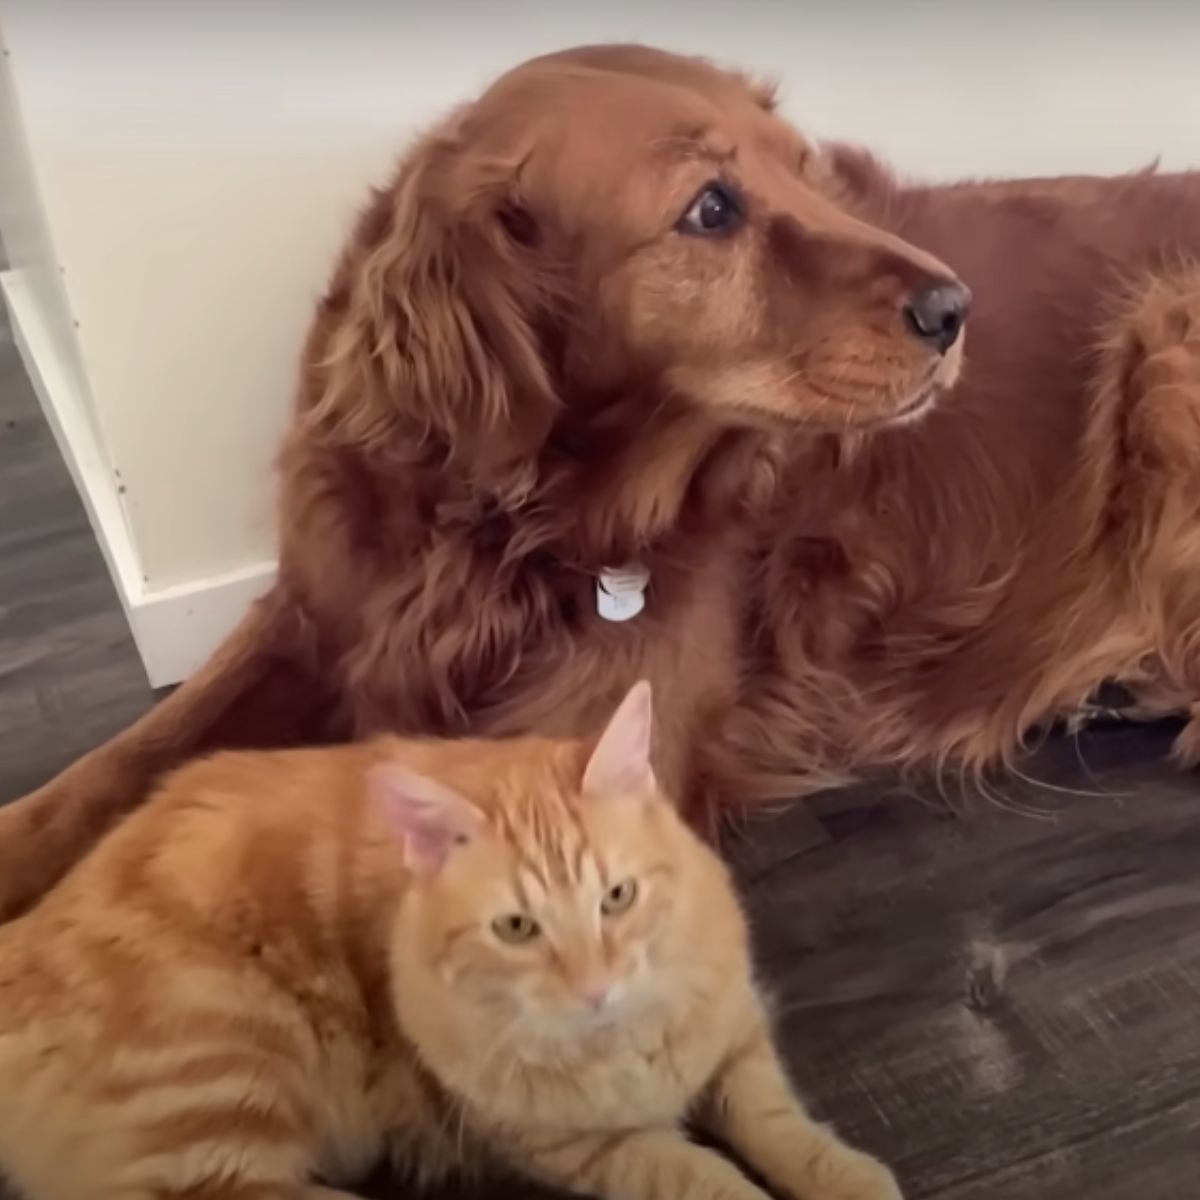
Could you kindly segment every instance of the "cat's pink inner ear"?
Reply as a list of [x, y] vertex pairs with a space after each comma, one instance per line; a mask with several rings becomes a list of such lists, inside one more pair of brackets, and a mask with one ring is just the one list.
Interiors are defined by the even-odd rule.
[[610, 796], [644, 795], [655, 791], [656, 787], [651, 758], [653, 731], [653, 698], [650, 684], [644, 680], [636, 683], [621, 703], [602, 734], [587, 764], [583, 779], [584, 792]]
[[453, 789], [396, 762], [373, 767], [369, 775], [369, 791], [403, 842], [405, 863], [411, 871], [425, 875], [433, 875], [440, 871], [455, 851], [470, 842], [477, 830], [481, 819], [478, 809]]

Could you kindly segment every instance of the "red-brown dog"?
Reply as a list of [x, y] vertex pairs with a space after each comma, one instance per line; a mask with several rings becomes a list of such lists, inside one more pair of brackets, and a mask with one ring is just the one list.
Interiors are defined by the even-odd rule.
[[[710, 807], [795, 794], [877, 765], [980, 765], [1012, 755], [1031, 726], [1077, 708], [1106, 676], [1125, 680], [1150, 711], [1193, 706], [1200, 697], [1200, 278], [1200, 175], [904, 188], [859, 152], [813, 146], [773, 113], [768, 91], [704, 63], [636, 47], [598, 47], [522, 65], [416, 147], [362, 217], [320, 309], [305, 355], [298, 411], [284, 453], [280, 582], [202, 672], [130, 730], [0, 816], [0, 905], [11, 912], [33, 898], [168, 766], [215, 745], [327, 739], [378, 730], [572, 733], [593, 728], [636, 677], [652, 679], [659, 702], [659, 772], [683, 798]], [[1182, 760], [1197, 758], [1200, 724], [1194, 719], [1177, 744]], [[967, 359], [960, 372], [970, 292], [974, 292]]]

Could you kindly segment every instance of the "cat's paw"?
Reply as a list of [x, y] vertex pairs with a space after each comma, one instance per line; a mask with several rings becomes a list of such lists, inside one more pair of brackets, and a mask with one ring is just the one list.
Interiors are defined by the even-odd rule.
[[836, 1183], [821, 1200], [903, 1200], [902, 1192], [891, 1170], [882, 1163], [866, 1154], [856, 1151], [846, 1151], [842, 1157]]
[[866, 1154], [840, 1145], [837, 1150], [823, 1157], [811, 1186], [800, 1193], [804, 1200], [903, 1200], [903, 1195], [893, 1174], [884, 1164]]
[[1200, 705], [1193, 705], [1189, 722], [1177, 736], [1173, 744], [1171, 752], [1172, 758], [1184, 769], [1195, 769], [1200, 767]]

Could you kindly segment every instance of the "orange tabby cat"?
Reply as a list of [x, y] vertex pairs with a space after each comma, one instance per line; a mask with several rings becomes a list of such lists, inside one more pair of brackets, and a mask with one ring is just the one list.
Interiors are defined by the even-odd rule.
[[29, 1200], [332, 1200], [316, 1180], [354, 1180], [385, 1155], [425, 1178], [490, 1160], [546, 1182], [614, 1200], [766, 1200], [724, 1157], [687, 1141], [681, 1122], [690, 1117], [729, 1145], [783, 1195], [798, 1200], [896, 1200], [891, 1173], [808, 1118], [782, 1073], [750, 971], [744, 921], [722, 865], [661, 799], [650, 771], [650, 694], [644, 683], [633, 689], [595, 745], [527, 739], [502, 742], [382, 741], [338, 749], [222, 755], [183, 769], [30, 914], [0, 931], [0, 1165]]

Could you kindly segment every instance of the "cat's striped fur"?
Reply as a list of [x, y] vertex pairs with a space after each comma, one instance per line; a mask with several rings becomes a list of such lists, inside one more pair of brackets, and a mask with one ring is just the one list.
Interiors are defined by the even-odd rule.
[[223, 755], [183, 768], [28, 915], [0, 930], [0, 1167], [28, 1200], [316, 1200], [388, 1156], [420, 1178], [495, 1162], [547, 1182], [614, 1200], [763, 1200], [763, 1194], [723, 1158], [686, 1140], [681, 1122], [693, 1117], [726, 1139], [785, 1195], [801, 1200], [895, 1200], [890, 1173], [808, 1120], [779, 1069], [750, 972], [743, 919], [723, 867], [660, 799], [648, 768], [649, 700], [639, 686], [594, 746], [571, 742], [379, 742], [343, 748]]

